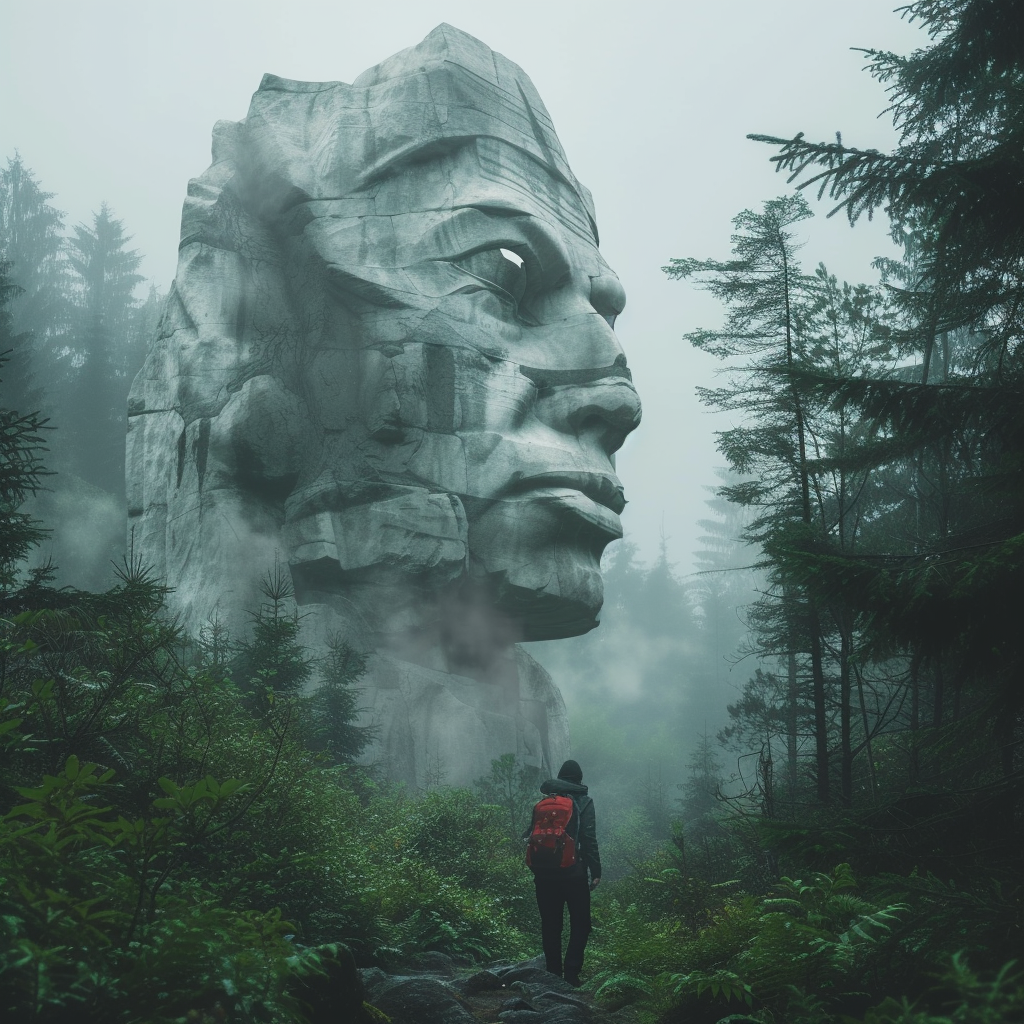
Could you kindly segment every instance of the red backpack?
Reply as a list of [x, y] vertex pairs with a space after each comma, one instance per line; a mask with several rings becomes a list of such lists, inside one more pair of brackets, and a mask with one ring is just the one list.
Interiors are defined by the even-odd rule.
[[526, 864], [535, 871], [574, 867], [578, 860], [579, 813], [574, 799], [566, 795], [552, 795], [540, 800], [534, 807], [532, 829], [527, 841]]

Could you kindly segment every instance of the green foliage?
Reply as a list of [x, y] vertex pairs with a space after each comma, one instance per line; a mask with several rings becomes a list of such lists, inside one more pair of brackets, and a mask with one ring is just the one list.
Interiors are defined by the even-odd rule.
[[784, 1004], [792, 987], [843, 1000], [860, 986], [900, 914], [908, 909], [903, 903], [879, 908], [852, 894], [855, 884], [849, 865], [841, 864], [831, 874], [815, 873], [807, 880], [783, 878], [776, 889], [777, 895], [764, 901], [755, 942], [735, 958], [736, 971], [747, 979], [765, 1004]]
[[863, 1024], [1012, 1024], [1024, 1015], [1024, 977], [1015, 960], [1008, 961], [990, 978], [983, 978], [969, 967], [963, 957], [956, 953], [932, 993], [935, 1002], [940, 1004], [945, 1012], [935, 1012], [918, 1006], [904, 997], [900, 999], [889, 997], [868, 1012], [863, 1019]]
[[617, 883], [611, 883], [602, 899], [594, 901], [592, 909], [595, 931], [587, 950], [587, 960], [593, 975], [593, 985], [602, 998], [620, 1004], [652, 990], [654, 979], [677, 967], [684, 949], [680, 926], [671, 916], [663, 916], [653, 922], [649, 914], [637, 905], [620, 902], [614, 890]]
[[[908, 56], [868, 49], [868, 71], [888, 88], [894, 122], [901, 142], [890, 154], [850, 147], [837, 135], [835, 143], [810, 143], [800, 134], [790, 140], [761, 136], [751, 137], [782, 148], [773, 159], [779, 169], [837, 200], [852, 222], [882, 207], [898, 226], [921, 229], [923, 250], [919, 280], [913, 281], [914, 292], [927, 295], [925, 321], [931, 321], [931, 331], [984, 324], [993, 331], [992, 342], [1012, 348], [1021, 332], [1020, 314], [1010, 294], [1019, 280], [1022, 256], [1020, 122], [1022, 106], [1021, 10], [1012, 0], [919, 0], [900, 9], [900, 14], [924, 28], [929, 42]], [[990, 315], [1002, 305], [1001, 316]]]
[[[612, 1007], [635, 1001], [669, 1019], [715, 1020], [745, 1012], [757, 1020], [838, 1024], [1004, 1024], [1017, 1019], [1024, 996], [1024, 978], [1014, 963], [1003, 963], [1016, 916], [1015, 886], [1008, 893], [997, 887], [964, 890], [931, 876], [870, 878], [862, 892], [849, 865], [783, 878], [763, 898], [740, 891], [736, 882], [713, 886], [683, 872], [681, 852], [664, 852], [628, 879], [613, 882], [605, 895], [611, 900], [596, 910], [593, 986], [599, 998]], [[990, 963], [987, 974], [978, 970], [977, 962]], [[970, 959], [961, 951], [966, 943], [971, 949]]]
[[466, 789], [443, 789], [429, 792], [416, 802], [407, 804], [403, 827], [403, 845], [439, 873], [470, 887], [489, 888], [488, 881], [499, 882], [495, 874], [507, 873], [510, 863], [522, 860], [521, 849], [508, 850], [503, 809], [489, 803], [483, 803]]
[[[302, 959], [286, 935], [297, 933], [309, 944], [346, 938], [365, 961], [432, 949], [480, 959], [528, 950], [511, 918], [524, 919], [528, 893], [521, 863], [509, 858], [499, 813], [461, 791], [431, 793], [424, 806], [384, 790], [363, 808], [339, 771], [303, 747], [302, 701], [283, 696], [254, 719], [230, 679], [170, 657], [181, 638], [140, 611], [145, 602], [107, 596], [113, 607], [107, 616], [25, 613], [8, 628], [3, 759], [10, 779], [27, 778], [59, 750], [79, 744], [118, 755], [126, 774], [70, 756], [40, 784], [16, 785], [0, 839], [0, 872], [6, 881], [3, 997], [27, 1019], [72, 1007], [81, 1020], [168, 1020], [220, 1006], [235, 1021], [270, 1014], [296, 1020], [297, 1005], [289, 987]], [[38, 681], [38, 671], [57, 655], [84, 687]], [[146, 660], [126, 657], [138, 645], [160, 677], [138, 678]], [[461, 861], [435, 840], [460, 836]], [[164, 773], [170, 764], [182, 772], [183, 783]], [[122, 670], [95, 670], [93, 660]]]
[[65, 249], [77, 292], [72, 321], [72, 345], [78, 364], [61, 408], [54, 415], [66, 441], [72, 444], [74, 459], [83, 478], [114, 494], [123, 489], [125, 413], [128, 389], [141, 364], [138, 344], [132, 346], [136, 302], [134, 292], [144, 279], [136, 272], [143, 258], [138, 251], [129, 249], [123, 223], [114, 217], [105, 202], [88, 224], [76, 225]]
[[751, 1007], [754, 1000], [754, 990], [734, 973], [726, 970], [721, 970], [711, 973], [698, 971], [685, 975], [671, 975], [668, 980], [672, 986], [672, 994], [677, 997], [692, 990], [699, 998], [706, 993], [716, 1000], [720, 999], [727, 1004], [734, 1000]]
[[[231, 670], [245, 664], [230, 637], [213, 628], [195, 645], [161, 615], [164, 588], [139, 566], [125, 565], [114, 588], [102, 594], [49, 589], [39, 577], [9, 594], [8, 605], [25, 609], [0, 622], [0, 873], [3, 880], [0, 1006], [24, 1020], [176, 1021], [190, 1016], [240, 1021], [303, 1019], [297, 979], [317, 974], [333, 944], [346, 939], [363, 962], [382, 962], [430, 948], [476, 959], [531, 951], [515, 922], [525, 922], [528, 891], [523, 864], [510, 856], [499, 811], [458, 790], [432, 793], [423, 806], [362, 776], [357, 796], [344, 750], [317, 741], [353, 723], [356, 704], [342, 699], [329, 706], [297, 693], [310, 662], [299, 646], [279, 578], [271, 578], [255, 638], [241, 653], [251, 659], [238, 687]], [[364, 666], [349, 647], [335, 646], [335, 684], [349, 688]], [[459, 857], [437, 839], [458, 839]]]
[[538, 785], [543, 780], [539, 769], [529, 765], [520, 765], [514, 753], [508, 753], [491, 761], [490, 774], [474, 781], [474, 787], [484, 802], [502, 808], [506, 835], [511, 851], [522, 850], [521, 838], [523, 831], [529, 824], [532, 808], [539, 798]]
[[233, 673], [245, 692], [250, 694], [260, 712], [266, 715], [278, 697], [298, 695], [312, 674], [312, 662], [298, 641], [299, 623], [297, 610], [288, 611], [294, 595], [290, 574], [276, 559], [274, 567], [263, 576], [260, 582], [260, 591], [267, 600], [251, 615], [252, 627], [251, 637], [238, 645], [232, 668]]
[[366, 671], [366, 658], [339, 636], [328, 637], [326, 653], [320, 661], [321, 681], [316, 691], [307, 701], [306, 709], [310, 724], [307, 742], [311, 749], [323, 751], [331, 763], [339, 765], [353, 765], [374, 738], [376, 731], [373, 727], [355, 725], [355, 721], [360, 714], [359, 701], [362, 692], [355, 685]]
[[[41, 459], [43, 450], [42, 434], [46, 422], [38, 413], [15, 410], [4, 405], [0, 410], [0, 598], [5, 604], [18, 579], [20, 565], [31, 549], [47, 534], [40, 524], [22, 510], [25, 500], [38, 489], [45, 471]], [[6, 264], [0, 261], [0, 370], [6, 380], [13, 347], [19, 339], [13, 335], [8, 305], [13, 287], [9, 284]], [[5, 395], [9, 393], [5, 383]]]
[[5, 880], [2, 915], [5, 933], [0, 959], [0, 1002], [18, 1020], [172, 1020], [219, 1003], [235, 1020], [250, 1021], [268, 1013], [293, 1012], [297, 1006], [286, 990], [294, 951], [283, 935], [291, 929], [277, 912], [237, 911], [218, 906], [216, 896], [185, 873], [183, 851], [209, 828], [226, 804], [237, 798], [243, 787], [236, 779], [220, 784], [210, 777], [181, 788], [166, 778], [161, 785], [167, 795], [152, 802], [156, 813], [130, 821], [105, 802], [114, 775], [70, 756], [60, 774], [46, 776], [37, 788], [18, 787], [23, 802], [5, 814], [0, 831], [0, 872]]
[[521, 850], [510, 851], [500, 808], [482, 804], [467, 790], [443, 789], [430, 792], [419, 801], [408, 801], [399, 794], [386, 791], [372, 799], [363, 822], [373, 838], [366, 851], [374, 865], [362, 894], [369, 912], [392, 923], [389, 942], [395, 954], [426, 948], [474, 957], [518, 955], [532, 948], [522, 931], [534, 932], [536, 911], [530, 877], [525, 868]]

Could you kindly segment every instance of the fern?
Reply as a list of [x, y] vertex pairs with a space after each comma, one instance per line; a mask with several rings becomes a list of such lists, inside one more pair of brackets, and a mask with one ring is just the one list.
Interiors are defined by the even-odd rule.
[[856, 920], [852, 921], [847, 930], [838, 936], [841, 943], [848, 944], [860, 940], [870, 942], [878, 941], [881, 933], [890, 931], [892, 923], [898, 921], [900, 913], [909, 910], [909, 905], [900, 903], [891, 905], [873, 912], [861, 914]]
[[727, 1003], [735, 1000], [748, 1006], [753, 1006], [754, 996], [752, 988], [737, 975], [727, 970], [720, 970], [711, 974], [700, 972], [672, 975], [667, 979], [673, 986], [673, 995], [678, 996], [693, 992], [699, 997], [709, 993], [713, 999], [720, 999]]
[[868, 1012], [861, 1023], [847, 1018], [848, 1024], [1016, 1024], [1024, 1018], [1024, 976], [1015, 960], [1008, 961], [990, 980], [982, 979], [967, 963], [960, 953], [953, 955], [939, 985], [930, 995], [930, 1001], [941, 1005], [945, 1013], [936, 1013], [906, 999], [888, 998]]
[[[748, 1006], [761, 1003], [770, 1012], [792, 1020], [816, 1018], [818, 1004], [835, 1007], [863, 999], [864, 974], [879, 957], [894, 923], [907, 908], [903, 903], [879, 907], [853, 893], [857, 883], [848, 864], [839, 864], [832, 873], [812, 873], [804, 878], [782, 878], [773, 895], [750, 908], [755, 912], [745, 939], [730, 948], [718, 946], [718, 956], [689, 964], [691, 970], [668, 976], [675, 997], [715, 998], [726, 1002], [742, 1001]], [[713, 948], [711, 941], [726, 924], [726, 914], [691, 947], [694, 953]], [[824, 1011], [817, 1019], [828, 1019]], [[742, 934], [733, 929], [735, 939]]]
[[637, 996], [650, 990], [650, 977], [631, 971], [604, 970], [597, 973], [593, 980], [595, 997], [603, 1002], [621, 1006], [633, 1000]]

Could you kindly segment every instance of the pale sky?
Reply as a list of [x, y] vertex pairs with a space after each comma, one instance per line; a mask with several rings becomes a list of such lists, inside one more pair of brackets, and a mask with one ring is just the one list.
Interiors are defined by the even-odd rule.
[[[545, 101], [574, 172], [594, 193], [604, 256], [622, 278], [630, 301], [616, 325], [644, 404], [644, 421], [618, 458], [629, 501], [623, 524], [648, 558], [655, 554], [662, 523], [680, 572], [687, 572], [717, 456], [711, 432], [722, 427], [697, 404], [693, 387], [712, 383], [715, 363], [680, 340], [685, 332], [718, 323], [717, 304], [685, 284], [669, 282], [659, 269], [672, 257], [727, 257], [731, 217], [788, 189], [769, 163], [770, 148], [745, 140], [748, 132], [831, 140], [838, 129], [849, 144], [885, 149], [894, 142], [883, 89], [861, 70], [867, 60], [854, 47], [909, 51], [926, 43], [924, 34], [892, 13], [895, 0], [589, 0], [585, 3], [565, 0], [396, 0], [392, 2], [221, 0], [4, 0], [0, 52], [0, 159], [18, 150], [73, 226], [107, 201], [145, 255], [144, 272], [166, 290], [174, 274], [181, 206], [187, 182], [209, 164], [211, 128], [220, 119], [241, 119], [264, 72], [295, 79], [348, 81], [446, 21], [471, 33], [524, 68]], [[892, 253], [883, 222], [848, 227], [840, 216], [826, 222], [826, 204], [806, 229], [805, 263], [823, 261], [842, 278], [868, 281], [872, 256]]]

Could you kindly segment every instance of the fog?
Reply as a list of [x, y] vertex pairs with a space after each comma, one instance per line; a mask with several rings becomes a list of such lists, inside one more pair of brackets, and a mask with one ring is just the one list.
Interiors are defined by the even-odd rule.
[[[709, 381], [715, 364], [679, 340], [686, 331], [717, 322], [716, 304], [659, 271], [671, 257], [725, 257], [732, 217], [787, 188], [769, 163], [770, 148], [745, 140], [750, 132], [830, 138], [838, 131], [858, 146], [884, 148], [893, 141], [882, 88], [861, 70], [866, 59], [851, 47], [905, 50], [922, 43], [920, 33], [892, 13], [892, 0], [775, 0], [735, 0], [729, 3], [545, 3], [526, 0], [513, 6], [429, 0], [380, 4], [225, 2], [78, 3], [40, 0], [6, 9], [0, 76], [6, 101], [0, 139], [3, 158], [17, 150], [74, 225], [107, 200], [145, 257], [142, 272], [165, 290], [174, 274], [181, 203], [187, 181], [208, 166], [211, 127], [219, 119], [241, 119], [263, 72], [302, 80], [352, 80], [367, 67], [418, 41], [442, 20], [468, 31], [522, 66], [534, 81], [552, 116], [574, 171], [595, 195], [604, 255], [623, 280], [630, 301], [617, 327], [644, 404], [644, 422], [618, 458], [629, 501], [623, 524], [648, 559], [654, 555], [662, 523], [680, 567], [687, 569], [698, 517], [704, 514], [702, 484], [712, 482], [714, 423], [693, 398], [693, 384]], [[861, 224], [853, 231], [824, 204], [807, 230], [807, 262], [825, 261], [838, 275], [855, 281], [870, 276], [869, 259], [890, 251], [884, 223]]]
[[[883, 89], [862, 70], [866, 59], [856, 46], [905, 51], [925, 41], [892, 11], [892, 0], [733, 0], [727, 3], [557, 3], [523, 0], [515, 5], [409, 0], [379, 4], [292, 2], [65, 2], [38, 0], [5, 9], [0, 68], [4, 102], [0, 157], [18, 152], [74, 226], [107, 201], [144, 257], [140, 273], [165, 291], [174, 274], [181, 204], [187, 182], [208, 166], [211, 127], [219, 119], [241, 119], [264, 72], [300, 80], [352, 80], [368, 67], [421, 39], [442, 20], [470, 32], [523, 67], [546, 102], [574, 172], [594, 193], [604, 255], [624, 283], [630, 301], [616, 326], [644, 405], [644, 420], [617, 458], [628, 499], [623, 525], [643, 561], [654, 563], [663, 537], [677, 577], [687, 578], [715, 467], [714, 430], [729, 425], [700, 408], [693, 387], [714, 381], [714, 361], [690, 348], [681, 336], [722, 318], [715, 302], [684, 284], [669, 282], [660, 268], [674, 257], [726, 257], [732, 216], [788, 189], [769, 161], [771, 149], [745, 139], [750, 132], [829, 139], [837, 132], [860, 148], [888, 148], [894, 141]], [[531, 652], [555, 669], [576, 713], [601, 694], [625, 701], [643, 695], [648, 664], [680, 654], [689, 642], [683, 636], [654, 649], [635, 638], [601, 659], [601, 681], [572, 666], [571, 649], [535, 643]], [[827, 219], [827, 201], [805, 228], [807, 265], [823, 261], [843, 279], [871, 279], [871, 258], [894, 253], [883, 221], [849, 226], [842, 217]], [[731, 668], [722, 675], [720, 652], [708, 675], [727, 691], [690, 701], [696, 731], [708, 705], [731, 699]]]

